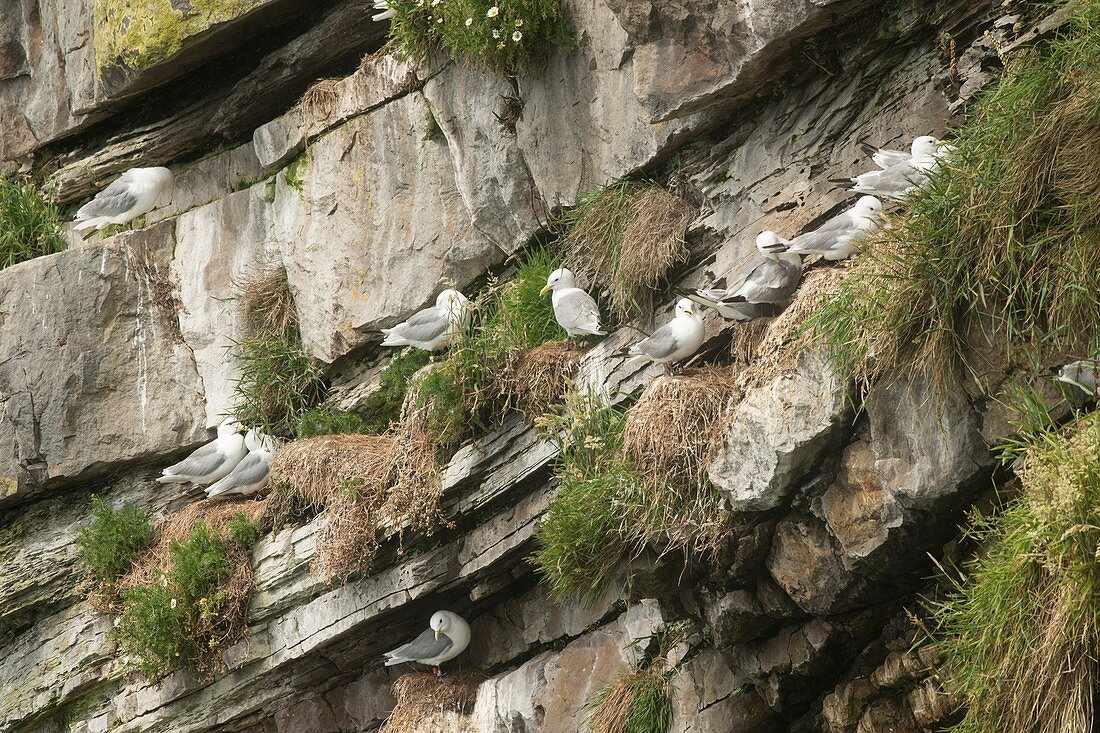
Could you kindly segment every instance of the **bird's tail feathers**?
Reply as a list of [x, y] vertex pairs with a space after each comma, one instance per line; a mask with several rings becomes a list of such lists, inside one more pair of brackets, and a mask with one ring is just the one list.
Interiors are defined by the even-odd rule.
[[189, 478], [175, 475], [164, 475], [154, 479], [161, 484], [168, 484], [187, 483], [191, 480]]
[[80, 232], [97, 227], [99, 222], [98, 218], [92, 218], [90, 219], [83, 219], [75, 220], [73, 227], [74, 230]]

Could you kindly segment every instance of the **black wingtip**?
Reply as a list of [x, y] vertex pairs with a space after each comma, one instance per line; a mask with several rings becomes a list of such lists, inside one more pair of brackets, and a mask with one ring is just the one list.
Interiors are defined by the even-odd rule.
[[748, 302], [744, 296], [731, 296], [723, 299], [719, 302], [726, 305], [735, 304], [744, 304]]
[[850, 178], [831, 178], [827, 180], [829, 182], [845, 188], [850, 188], [855, 185]]
[[858, 145], [863, 152], [869, 157], [873, 157], [874, 155], [878, 153], [878, 148], [872, 145], [865, 140], [858, 141]]

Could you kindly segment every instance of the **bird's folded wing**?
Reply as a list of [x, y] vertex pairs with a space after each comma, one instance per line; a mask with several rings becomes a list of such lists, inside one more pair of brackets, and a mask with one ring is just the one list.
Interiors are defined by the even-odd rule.
[[207, 488], [207, 494], [210, 495], [230, 492], [236, 489], [254, 484], [262, 480], [268, 475], [269, 465], [264, 456], [258, 453], [249, 453], [229, 475]]
[[443, 633], [437, 639], [434, 631], [430, 627], [410, 642], [384, 654], [393, 660], [412, 661], [427, 659], [433, 659], [446, 651], [452, 646], [453, 641]]
[[448, 311], [442, 307], [436, 306], [419, 311], [406, 321], [401, 323], [389, 330], [387, 335], [398, 337], [417, 342], [429, 342], [441, 336], [446, 330], [449, 324]]
[[815, 230], [798, 236], [790, 241], [789, 251], [804, 251], [831, 246], [842, 235], [850, 233], [856, 229], [851, 222], [851, 218], [845, 212], [827, 221]]
[[672, 328], [671, 324], [667, 324], [654, 332], [651, 336], [635, 345], [631, 350], [632, 354], [639, 355], [643, 354], [655, 360], [664, 359], [672, 355], [679, 347]]
[[133, 192], [131, 182], [125, 176], [113, 182], [90, 202], [81, 207], [77, 212], [76, 219], [82, 219], [103, 216], [117, 216], [129, 211], [137, 202], [137, 195]]
[[218, 451], [215, 443], [208, 443], [195, 451], [182, 461], [167, 468], [162, 472], [166, 475], [202, 476], [210, 473], [217, 469], [225, 459]]
[[585, 327], [595, 330], [599, 328], [599, 313], [598, 308], [593, 298], [585, 292], [578, 289], [568, 293], [558, 299], [555, 309], [555, 313], [560, 324], [568, 328]]

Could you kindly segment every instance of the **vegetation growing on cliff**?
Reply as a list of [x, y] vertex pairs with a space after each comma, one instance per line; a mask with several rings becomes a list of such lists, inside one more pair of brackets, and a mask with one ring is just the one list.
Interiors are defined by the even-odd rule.
[[589, 706], [588, 729], [590, 733], [667, 733], [673, 721], [673, 711], [670, 695], [671, 672], [667, 668], [663, 657], [659, 656], [650, 660], [643, 659], [599, 691]]
[[76, 541], [77, 551], [81, 561], [101, 587], [109, 590], [120, 577], [129, 571], [134, 561], [152, 542], [153, 526], [148, 513], [138, 507], [126, 506], [118, 509], [112, 508], [102, 497], [93, 497], [91, 505], [92, 521], [80, 530]]
[[1020, 496], [1000, 515], [976, 518], [970, 533], [988, 550], [968, 565], [965, 577], [959, 579], [947, 598], [933, 607], [936, 642], [946, 658], [945, 683], [961, 700], [967, 713], [956, 729], [960, 733], [1050, 733], [1092, 729], [1096, 691], [1100, 673], [1095, 651], [1100, 643], [1100, 565], [1097, 561], [1100, 530], [1100, 414], [1093, 413], [1064, 430], [1052, 429], [1034, 434], [1023, 456]]
[[437, 54], [445, 54], [472, 67], [489, 69], [511, 76], [536, 69], [546, 61], [555, 49], [572, 47], [575, 41], [558, 0], [403, 0], [388, 0], [394, 14], [390, 28], [391, 44], [406, 57], [418, 63], [424, 63]]
[[872, 239], [836, 295], [811, 319], [814, 332], [831, 350], [842, 371], [872, 380], [884, 374], [931, 368], [944, 376], [960, 367], [979, 368], [972, 349], [992, 344], [1011, 353], [1023, 344], [1038, 346], [1041, 360], [1063, 353], [1094, 353], [1098, 345], [1096, 325], [1100, 319], [1100, 137], [1096, 132], [1100, 91], [1100, 2], [1083, 3], [1081, 12], [1052, 38], [1010, 58], [1003, 78], [981, 98], [957, 135], [957, 150], [910, 201], [907, 214]]
[[44, 197], [41, 192], [29, 183], [21, 184], [8, 179], [0, 178], [0, 269], [37, 257], [56, 253], [65, 250], [65, 242], [61, 235], [60, 215], [54, 204]]
[[562, 245], [566, 261], [575, 274], [606, 293], [610, 312], [619, 321], [652, 314], [654, 293], [663, 285], [672, 268], [687, 261], [689, 253], [685, 240], [686, 230], [694, 215], [694, 208], [686, 201], [653, 184], [620, 181], [605, 188], [582, 195], [576, 206], [565, 214], [560, 223], [565, 233]]

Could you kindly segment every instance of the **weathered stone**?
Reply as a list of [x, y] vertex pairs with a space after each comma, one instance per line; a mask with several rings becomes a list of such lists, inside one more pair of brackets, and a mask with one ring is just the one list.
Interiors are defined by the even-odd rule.
[[840, 685], [823, 699], [822, 716], [823, 730], [827, 733], [853, 733], [867, 704], [873, 697], [876, 691], [870, 680], [861, 678]]
[[771, 551], [766, 562], [769, 573], [778, 584], [803, 611], [814, 615], [836, 613], [851, 608], [853, 600], [866, 588], [864, 581], [847, 570], [823, 523], [812, 517], [794, 517], [780, 522], [776, 529]]
[[938, 729], [959, 709], [959, 702], [950, 694], [945, 692], [939, 680], [932, 677], [923, 681], [907, 694], [906, 700], [918, 725], [925, 730]]
[[779, 624], [765, 613], [754, 595], [745, 590], [736, 590], [722, 596], [707, 610], [708, 620], [713, 630], [715, 643], [719, 648], [739, 642], [752, 640], [758, 638]]
[[726, 660], [714, 650], [704, 650], [678, 671], [672, 682], [673, 725], [669, 733], [770, 733], [782, 730], [779, 718], [766, 705], [755, 691], [737, 689], [735, 677]]
[[180, 337], [167, 273], [173, 242], [171, 225], [163, 225], [117, 237], [103, 245], [78, 248], [0, 270], [0, 474], [0, 502], [21, 499], [65, 483], [93, 478], [139, 460], [172, 453], [205, 437], [200, 383], [191, 354]]
[[903, 698], [891, 698], [882, 699], [872, 702], [864, 712], [856, 727], [856, 733], [881, 733], [886, 730], [892, 733], [922, 733], [922, 730], [913, 717], [912, 712]]
[[842, 439], [851, 420], [853, 408], [850, 390], [832, 371], [825, 356], [817, 351], [804, 351], [800, 357], [796, 371], [781, 376], [765, 386], [750, 391], [734, 409], [725, 428], [722, 448], [707, 472], [711, 481], [725, 492], [734, 511], [760, 511], [777, 507], [827, 449]]

